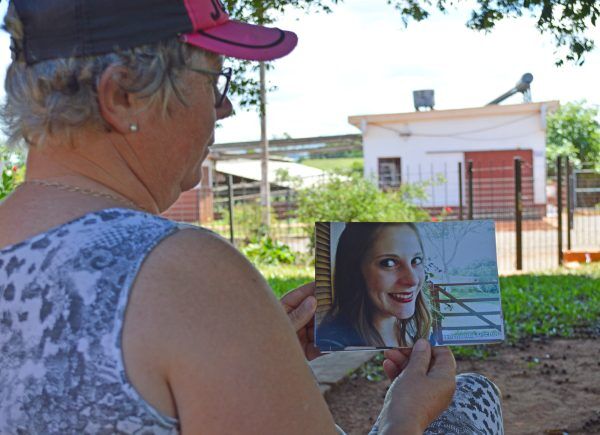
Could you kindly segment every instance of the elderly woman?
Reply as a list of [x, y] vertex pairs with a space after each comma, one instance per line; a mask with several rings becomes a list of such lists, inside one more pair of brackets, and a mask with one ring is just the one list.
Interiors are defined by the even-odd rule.
[[[200, 180], [200, 166], [214, 140], [214, 123], [232, 114], [226, 94], [231, 72], [222, 66], [222, 55], [254, 60], [276, 59], [290, 52], [297, 42], [292, 33], [231, 21], [218, 0], [56, 0], [48, 1], [12, 0], [4, 25], [12, 38], [13, 61], [8, 70], [3, 116], [10, 144], [28, 144], [27, 180], [0, 205], [0, 433], [178, 433], [335, 434], [335, 425], [305, 360], [318, 354], [309, 337], [310, 319], [315, 307], [312, 285], [302, 287], [283, 298], [283, 309], [259, 274], [229, 243], [204, 229], [182, 226], [156, 216]], [[395, 381], [386, 399], [379, 426], [379, 433], [420, 433], [449, 405], [454, 387], [454, 361], [448, 349], [432, 349], [421, 340], [410, 355], [390, 352], [383, 368]]]

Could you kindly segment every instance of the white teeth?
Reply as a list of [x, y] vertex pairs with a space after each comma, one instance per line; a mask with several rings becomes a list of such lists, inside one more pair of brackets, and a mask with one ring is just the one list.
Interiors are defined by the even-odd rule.
[[404, 293], [391, 293], [389, 294], [391, 298], [397, 301], [402, 302], [410, 301], [412, 298], [412, 293], [408, 294]]

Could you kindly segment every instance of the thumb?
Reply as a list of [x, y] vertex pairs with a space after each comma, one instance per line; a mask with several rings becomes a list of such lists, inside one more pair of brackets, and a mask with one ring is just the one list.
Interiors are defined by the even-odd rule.
[[424, 339], [419, 339], [413, 347], [408, 364], [405, 370], [406, 372], [411, 373], [417, 374], [426, 375], [428, 371], [431, 358], [431, 349], [430, 345], [428, 341]]
[[316, 298], [313, 296], [308, 296], [298, 307], [289, 313], [289, 318], [293, 325], [295, 330], [298, 331], [304, 327], [312, 318], [314, 314], [316, 307]]

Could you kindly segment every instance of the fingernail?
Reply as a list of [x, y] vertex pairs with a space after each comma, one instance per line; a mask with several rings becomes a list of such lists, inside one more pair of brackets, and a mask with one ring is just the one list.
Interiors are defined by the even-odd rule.
[[419, 352], [424, 351], [427, 349], [428, 343], [425, 339], [419, 339], [415, 344], [413, 348], [413, 351], [415, 351]]

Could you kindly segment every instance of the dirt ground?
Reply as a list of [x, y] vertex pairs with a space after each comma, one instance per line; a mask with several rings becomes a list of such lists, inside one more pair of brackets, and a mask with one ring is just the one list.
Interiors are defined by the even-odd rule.
[[[503, 412], [506, 435], [519, 434], [542, 434], [553, 435], [574, 434], [600, 434], [600, 339], [596, 337], [582, 339], [571, 339], [534, 340], [517, 346], [502, 346], [497, 348], [497, 354], [483, 361], [458, 360], [458, 372], [477, 372], [485, 375], [499, 386], [503, 396]], [[352, 376], [333, 388], [325, 396], [337, 423], [349, 434], [367, 434], [377, 416], [389, 381], [371, 382], [360, 376]]]

